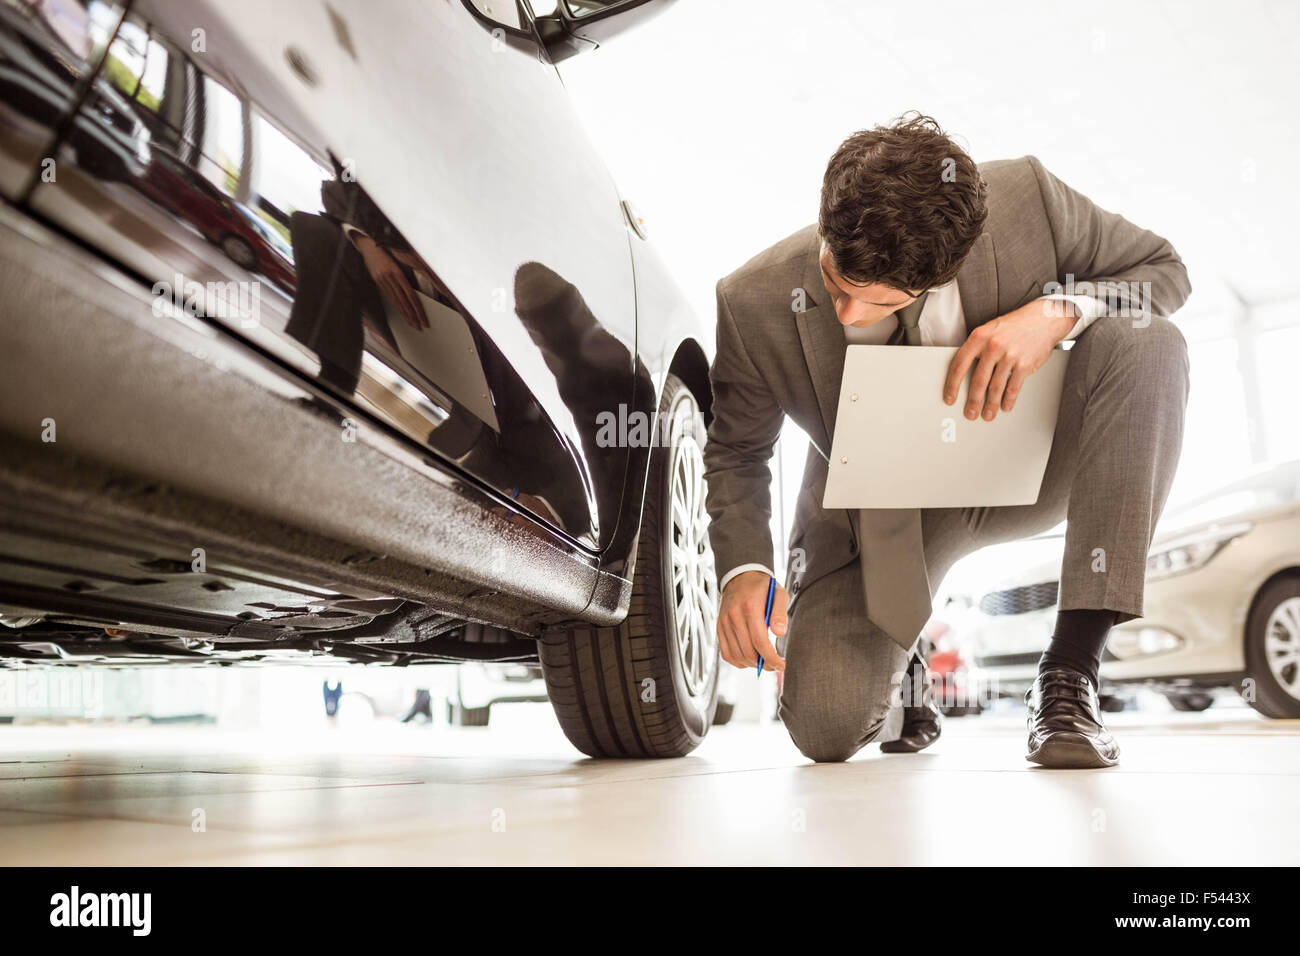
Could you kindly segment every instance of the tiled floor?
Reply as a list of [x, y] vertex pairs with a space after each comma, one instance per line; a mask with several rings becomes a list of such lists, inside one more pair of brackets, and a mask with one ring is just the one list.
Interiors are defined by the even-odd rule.
[[1020, 715], [1012, 713], [948, 721], [942, 741], [923, 755], [885, 757], [873, 746], [847, 765], [810, 765], [794, 750], [779, 725], [718, 727], [694, 756], [663, 762], [597, 762], [577, 757], [542, 704], [498, 708], [488, 730], [393, 725], [275, 734], [174, 727], [0, 727], [0, 864], [468, 864], [553, 863], [1254, 864], [1300, 864], [1300, 721], [1267, 721], [1242, 708], [1217, 708], [1202, 715], [1148, 712], [1112, 715], [1110, 722], [1125, 751], [1120, 768], [1067, 772], [1032, 769], [1024, 760]]

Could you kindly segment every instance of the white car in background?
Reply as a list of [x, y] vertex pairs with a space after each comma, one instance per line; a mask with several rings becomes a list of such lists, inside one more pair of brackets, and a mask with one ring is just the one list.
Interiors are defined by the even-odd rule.
[[[1120, 683], [1154, 684], [1178, 710], [1204, 710], [1212, 704], [1214, 688], [1231, 687], [1259, 712], [1273, 718], [1300, 718], [1300, 460], [1253, 473], [1170, 511], [1158, 527], [1148, 560], [1144, 617], [1118, 626], [1112, 633], [1100, 671], [1103, 684], [1112, 694]], [[997, 577], [980, 580], [968, 570], [955, 576], [943, 615], [957, 630], [984, 679], [994, 682], [999, 693], [1019, 693], [1031, 682], [1054, 625], [1065, 527], [1027, 541], [984, 550], [971, 568], [998, 567]]]

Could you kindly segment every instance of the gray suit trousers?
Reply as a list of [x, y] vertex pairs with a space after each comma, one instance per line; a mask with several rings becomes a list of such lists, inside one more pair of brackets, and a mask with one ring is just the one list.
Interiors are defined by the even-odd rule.
[[[1060, 581], [1060, 609], [1113, 609], [1123, 622], [1142, 615], [1146, 559], [1154, 528], [1165, 502], [1180, 454], [1189, 381], [1186, 343], [1173, 322], [1157, 317], [1136, 326], [1129, 318], [1101, 317], [1082, 333], [1073, 347], [1052, 447], [1038, 502], [1028, 506], [923, 510], [922, 519], [924, 550], [932, 588], [937, 588], [954, 561], [985, 546], [1028, 537], [1067, 521]], [[843, 761], [881, 734], [909, 654], [867, 618], [860, 560], [853, 562], [812, 583], [794, 605], [783, 650], [787, 665], [779, 714], [803, 755], [817, 761]]]

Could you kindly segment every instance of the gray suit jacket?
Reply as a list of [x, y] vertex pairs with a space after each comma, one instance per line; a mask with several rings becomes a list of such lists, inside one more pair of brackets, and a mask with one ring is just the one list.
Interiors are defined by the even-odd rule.
[[[808, 226], [762, 252], [718, 283], [717, 353], [711, 370], [713, 405], [705, 456], [711, 540], [719, 576], [744, 563], [773, 565], [769, 459], [787, 414], [812, 439], [790, 538], [790, 550], [801, 549], [798, 560], [791, 560], [786, 586], [794, 603], [803, 588], [856, 558], [859, 543], [848, 511], [821, 508], [846, 348], [845, 337], [821, 279], [816, 226]], [[968, 331], [1053, 290], [1052, 283], [1104, 283], [1112, 313], [1170, 316], [1191, 292], [1186, 270], [1170, 242], [1100, 208], [1050, 174], [1034, 156], [979, 164], [987, 187], [988, 218], [984, 229], [956, 277]]]

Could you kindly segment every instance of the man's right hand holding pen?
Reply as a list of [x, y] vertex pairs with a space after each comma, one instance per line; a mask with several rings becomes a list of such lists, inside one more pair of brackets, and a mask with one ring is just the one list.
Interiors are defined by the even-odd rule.
[[[735, 666], [756, 668], [761, 654], [766, 669], [784, 671], [785, 661], [777, 654], [768, 632], [770, 627], [764, 622], [769, 586], [771, 579], [765, 572], [753, 570], [739, 573], [729, 581], [722, 595], [718, 618], [718, 634], [722, 659]], [[775, 590], [771, 614], [770, 631], [778, 637], [786, 635], [788, 592], [778, 585]]]

